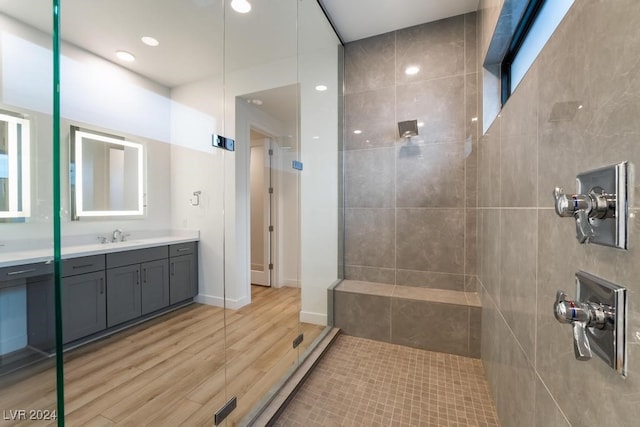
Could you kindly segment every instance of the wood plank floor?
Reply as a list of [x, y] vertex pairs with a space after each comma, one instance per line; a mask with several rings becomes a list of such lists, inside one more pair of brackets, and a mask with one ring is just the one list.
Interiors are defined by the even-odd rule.
[[[252, 286], [252, 304], [235, 311], [195, 304], [102, 340], [65, 353], [65, 401], [66, 425], [73, 426], [208, 426], [213, 425], [213, 414], [232, 396], [238, 397], [238, 407], [229, 417], [227, 425], [235, 425], [294, 365], [298, 357], [323, 329], [320, 325], [298, 324], [300, 290], [292, 288], [277, 289]], [[9, 410], [55, 410], [55, 371], [51, 367], [12, 384], [0, 382], [0, 425], [38, 425], [33, 420], [11, 421]], [[300, 333], [304, 333], [304, 343], [292, 350], [292, 341]], [[48, 421], [40, 425], [56, 425]]]

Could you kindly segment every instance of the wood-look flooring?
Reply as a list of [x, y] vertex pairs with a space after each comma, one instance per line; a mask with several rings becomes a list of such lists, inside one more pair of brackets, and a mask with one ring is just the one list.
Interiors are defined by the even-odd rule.
[[[212, 426], [214, 413], [232, 396], [237, 396], [237, 408], [228, 417], [227, 425], [235, 425], [294, 365], [307, 346], [319, 335], [323, 327], [298, 323], [300, 290], [292, 288], [278, 289], [252, 286], [252, 303], [238, 310], [226, 310], [205, 305], [195, 304], [65, 354], [65, 420], [67, 426]], [[12, 410], [38, 410], [54, 410], [56, 402], [55, 370], [51, 367], [10, 384], [4, 383], [0, 391], [0, 425], [56, 425], [50, 421], [37, 423], [32, 420], [11, 421]], [[292, 341], [300, 333], [304, 333], [304, 343], [292, 350]]]

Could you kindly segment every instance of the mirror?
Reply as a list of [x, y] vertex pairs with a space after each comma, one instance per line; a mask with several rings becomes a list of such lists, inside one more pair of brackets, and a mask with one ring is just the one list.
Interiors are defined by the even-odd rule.
[[5, 113], [0, 113], [0, 218], [4, 219], [23, 218], [30, 216], [30, 135], [29, 120]]
[[89, 130], [71, 127], [71, 155], [70, 174], [72, 198], [72, 218], [77, 220], [82, 217], [139, 216], [144, 215], [143, 202], [143, 144], [128, 141], [123, 138]]

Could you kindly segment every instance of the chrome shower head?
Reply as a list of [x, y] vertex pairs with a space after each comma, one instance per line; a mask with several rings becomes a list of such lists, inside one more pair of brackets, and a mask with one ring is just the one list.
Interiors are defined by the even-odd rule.
[[417, 120], [410, 120], [408, 121], [398, 122], [398, 125], [400, 137], [407, 138], [413, 137], [418, 135], [418, 131]]

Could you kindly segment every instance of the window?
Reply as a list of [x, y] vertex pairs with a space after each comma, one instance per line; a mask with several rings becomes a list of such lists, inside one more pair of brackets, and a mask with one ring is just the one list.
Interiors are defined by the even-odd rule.
[[540, 52], [570, 8], [575, 0], [530, 0], [514, 32], [501, 65], [501, 100], [503, 105], [515, 89]]

